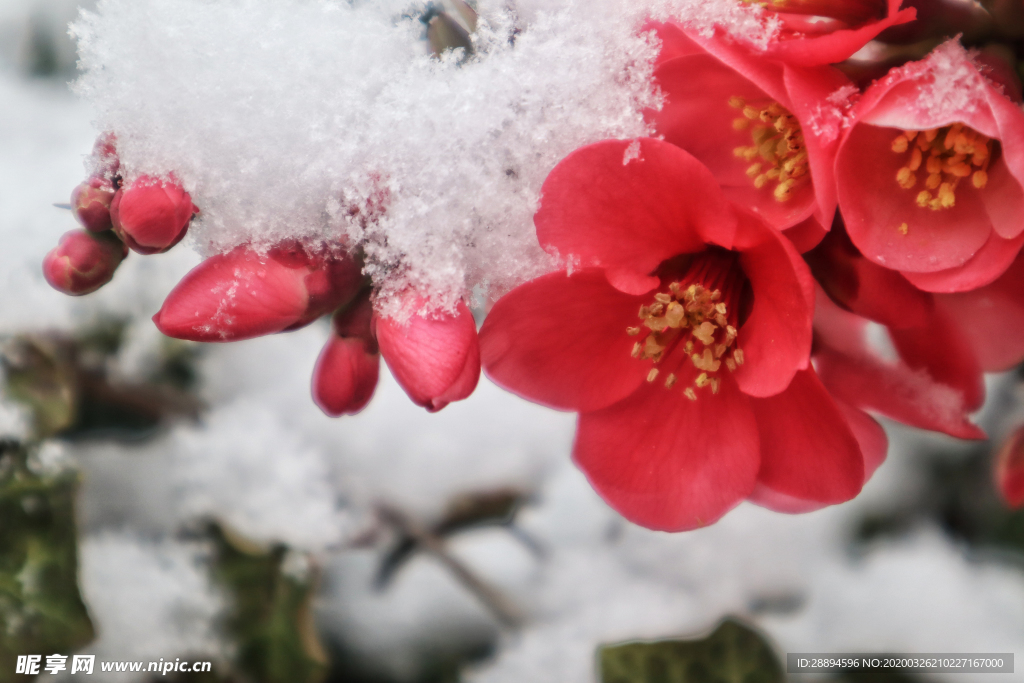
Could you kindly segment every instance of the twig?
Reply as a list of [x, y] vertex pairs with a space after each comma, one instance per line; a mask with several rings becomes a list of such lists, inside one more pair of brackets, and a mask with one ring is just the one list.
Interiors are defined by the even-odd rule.
[[516, 627], [522, 624], [523, 616], [518, 608], [497, 589], [478, 577], [462, 562], [448, 552], [443, 540], [396, 508], [385, 504], [378, 504], [377, 509], [382, 520], [392, 525], [415, 540], [424, 550], [432, 555], [449, 569], [457, 579], [483, 603], [501, 623], [509, 627]]

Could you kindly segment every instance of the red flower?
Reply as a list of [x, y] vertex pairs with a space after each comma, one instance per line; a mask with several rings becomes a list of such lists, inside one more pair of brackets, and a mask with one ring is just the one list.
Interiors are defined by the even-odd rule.
[[688, 151], [709, 168], [729, 199], [751, 209], [775, 229], [784, 230], [802, 252], [816, 244], [831, 224], [836, 206], [833, 169], [839, 131], [837, 122], [824, 119], [822, 112], [836, 109], [827, 101], [856, 91], [844, 75], [829, 65], [803, 69], [768, 59], [720, 34], [707, 39], [676, 24], [653, 25], [664, 45], [653, 76], [666, 97], [662, 110], [647, 114], [664, 139]]
[[916, 10], [912, 8], [899, 10], [902, 0], [771, 0], [762, 6], [774, 13], [781, 23], [779, 35], [767, 47], [766, 56], [784, 60], [790, 64], [808, 66], [837, 63], [846, 60], [886, 29], [912, 21], [916, 18]]
[[124, 244], [111, 233], [94, 234], [83, 230], [77, 230], [63, 234], [58, 245], [46, 255], [43, 262], [43, 273], [49, 284], [59, 291], [71, 295], [83, 295], [95, 291], [111, 280], [116, 269], [128, 252]]
[[374, 331], [382, 354], [395, 378], [413, 402], [431, 412], [440, 410], [450, 403], [468, 397], [476, 388], [480, 372], [480, 352], [474, 318], [464, 302], [459, 302], [454, 313], [426, 313], [427, 301], [413, 295], [404, 305], [405, 312], [410, 314], [406, 321], [400, 322], [393, 318], [374, 316]]
[[580, 413], [573, 456], [600, 494], [627, 518], [654, 529], [683, 530], [710, 524], [747, 496], [769, 506], [790, 510], [848, 500], [860, 490], [865, 476], [878, 459], [879, 434], [864, 414], [833, 401], [809, 365], [813, 285], [807, 268], [789, 242], [754, 216], [734, 212], [709, 170], [687, 152], [659, 140], [607, 141], [579, 149], [556, 166], [543, 186], [542, 205], [534, 219], [541, 244], [573, 262], [573, 273], [554, 272], [516, 288], [496, 303], [480, 333], [484, 367], [495, 382], [531, 400]]
[[1024, 426], [1015, 430], [1006, 440], [997, 452], [995, 460], [994, 475], [996, 485], [1005, 502], [1012, 508], [1024, 507]]
[[312, 253], [295, 242], [276, 246], [264, 254], [244, 245], [229, 252], [211, 257], [189, 272], [169, 294], [160, 310], [153, 319], [158, 328], [168, 336], [196, 341], [221, 342], [241, 340], [301, 327], [349, 302], [363, 285], [359, 265], [348, 254], [325, 251]]
[[379, 348], [371, 330], [373, 309], [367, 292], [345, 308], [339, 310], [333, 315], [331, 336], [319, 357], [313, 372], [312, 391], [314, 401], [328, 415], [334, 417], [344, 414], [356, 414], [364, 408], [372, 397], [378, 381], [380, 358]]
[[1024, 242], [1024, 118], [1024, 112], [987, 79], [968, 53], [953, 40], [936, 49], [925, 59], [891, 71], [889, 75], [869, 88], [855, 108], [856, 122], [842, 141], [836, 164], [839, 202], [851, 240], [869, 260], [903, 273], [915, 286], [929, 291], [948, 292], [973, 289], [993, 281], [1007, 268]]
[[192, 204], [189, 194], [178, 185], [147, 176], [143, 176], [134, 181], [131, 185], [121, 188], [115, 195], [110, 206], [110, 212], [113, 228], [120, 238], [133, 250], [142, 254], [160, 253], [169, 249], [182, 239], [194, 214], [200, 210]]

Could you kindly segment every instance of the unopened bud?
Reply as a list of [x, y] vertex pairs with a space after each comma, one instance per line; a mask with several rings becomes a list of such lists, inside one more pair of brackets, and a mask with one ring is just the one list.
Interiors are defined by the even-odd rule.
[[70, 231], [62, 236], [57, 247], [47, 254], [43, 262], [43, 272], [46, 279], [54, 288], [66, 294], [77, 296], [87, 294], [96, 290], [111, 280], [116, 269], [128, 252], [128, 248], [111, 232], [95, 234], [82, 230]]
[[313, 373], [312, 384], [313, 399], [323, 412], [332, 417], [357, 413], [363, 409], [372, 397], [378, 381], [380, 356], [378, 346], [371, 332], [372, 306], [367, 292], [346, 308], [339, 310], [332, 319], [332, 333], [318, 359]]
[[327, 251], [312, 254], [296, 242], [273, 248], [264, 254], [246, 245], [208, 259], [188, 273], [168, 295], [161, 309], [152, 320], [166, 336], [195, 341], [216, 342], [236, 341], [299, 328], [351, 301], [362, 286], [361, 265], [347, 253]]
[[454, 313], [420, 315], [426, 308], [427, 302], [417, 297], [411, 303], [411, 308], [416, 311], [403, 325], [390, 318], [375, 317], [375, 332], [381, 351], [394, 377], [414, 402], [432, 412], [440, 410], [453, 401], [464, 399], [472, 393], [478, 383], [480, 371], [479, 345], [474, 319], [464, 302], [459, 302]]
[[102, 232], [112, 228], [110, 206], [115, 193], [112, 187], [103, 178], [93, 177], [77, 186], [73, 191], [71, 197], [72, 212], [80, 224], [87, 230], [91, 232]]
[[142, 254], [162, 253], [178, 243], [184, 236], [192, 217], [200, 210], [192, 204], [190, 196], [180, 185], [143, 175], [129, 186], [121, 188], [114, 196], [110, 208], [113, 229], [132, 250]]

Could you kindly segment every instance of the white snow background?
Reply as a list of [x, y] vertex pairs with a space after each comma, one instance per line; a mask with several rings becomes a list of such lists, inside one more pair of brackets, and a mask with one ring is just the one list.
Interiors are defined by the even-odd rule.
[[[383, 594], [370, 589], [374, 556], [343, 546], [363, 525], [367, 505], [383, 499], [427, 520], [455, 493], [510, 485], [536, 491], [536, 501], [520, 514], [520, 524], [546, 551], [538, 557], [500, 528], [462, 533], [452, 544], [452, 552], [521, 605], [528, 619], [521, 632], [501, 634], [497, 656], [468, 675], [473, 683], [593, 683], [595, 645], [621, 639], [699, 634], [729, 613], [748, 618], [773, 637], [779, 652], [904, 650], [917, 652], [1012, 651], [1024, 642], [1024, 572], [971, 555], [931, 527], [853, 557], [846, 548], [852, 522], [870, 506], [908, 494], [915, 487], [908, 464], [921, 441], [947, 441], [892, 428], [890, 456], [860, 498], [849, 504], [802, 516], [785, 516], [744, 504], [711, 528], [676, 536], [650, 532], [623, 522], [598, 499], [568, 461], [574, 417], [533, 406], [483, 381], [473, 397], [432, 416], [413, 406], [385, 371], [372, 405], [358, 417], [330, 420], [308, 400], [309, 374], [328, 330], [318, 323], [300, 332], [211, 348], [202, 359], [203, 395], [211, 407], [199, 424], [182, 424], [143, 446], [96, 444], [65, 449], [85, 473], [81, 501], [81, 581], [100, 639], [82, 651], [111, 659], [154, 659], [220, 652], [213, 625], [223, 603], [205, 571], [203, 549], [177, 539], [174, 532], [187, 521], [213, 514], [254, 541], [280, 540], [309, 553], [325, 570], [316, 613], [326, 639], [339, 637], [398, 677], [409, 676], [425, 649], [498, 631], [492, 616], [429, 556], [415, 559]], [[177, 171], [209, 216], [194, 231], [192, 245], [203, 252], [250, 238], [351, 229], [324, 217], [325, 197], [360, 179], [373, 160], [406, 190], [405, 171], [420, 162], [441, 176], [424, 180], [395, 211], [395, 252], [408, 269], [405, 282], [453, 292], [487, 281], [506, 286], [546, 265], [529, 239], [531, 203], [546, 170], [576, 144], [610, 134], [635, 135], [640, 121], [625, 108], [645, 96], [629, 81], [603, 99], [580, 95], [625, 55], [643, 56], [645, 45], [618, 41], [584, 65], [588, 38], [605, 40], [599, 15], [623, 7], [609, 0], [583, 5], [556, 3], [565, 13], [554, 17], [523, 4], [521, 44], [529, 46], [529, 26], [539, 26], [532, 58], [494, 44], [495, 72], [428, 63], [410, 25], [382, 32], [374, 6], [357, 2], [349, 9], [312, 2], [109, 2], [101, 7], [124, 15], [94, 26], [91, 60], [105, 59], [109, 50], [152, 46], [150, 57], [84, 81], [92, 105], [71, 94], [63, 79], [29, 78], [17, 42], [34, 26], [60, 26], [73, 19], [73, 2], [7, 0], [0, 8], [0, 235], [0, 333], [72, 328], [103, 312], [129, 315], [134, 320], [121, 362], [126, 374], [143, 366], [157, 339], [149, 318], [178, 278], [200, 259], [184, 245], [161, 257], [129, 257], [109, 287], [78, 300], [53, 292], [40, 277], [40, 259], [75, 222], [51, 203], [66, 202], [98, 130], [115, 120], [126, 125], [125, 162], [139, 171]], [[296, 79], [257, 60], [235, 82], [219, 73], [194, 86], [207, 96], [229, 86], [218, 101], [182, 96], [178, 109], [163, 109], [183, 84], [172, 78], [152, 111], [139, 90], [91, 96], [107, 77], [140, 85], [166, 67], [198, 62], [197, 44], [213, 50], [284, 42], [300, 20], [317, 12], [365, 19], [368, 33], [340, 50], [355, 56], [366, 43], [401, 56], [407, 89], [415, 76], [436, 78], [441, 92], [421, 92], [424, 103], [451, 102], [443, 89], [493, 105], [490, 117], [420, 121], [440, 141], [438, 151], [394, 149], [379, 129], [361, 120], [359, 106], [345, 104], [341, 66], [317, 63], [340, 80], [333, 92], [304, 77]], [[530, 133], [506, 120], [503, 107], [532, 98], [561, 103], [514, 160], [459, 156], [447, 125], [478, 130], [477, 143], [498, 131], [521, 143]], [[320, 102], [338, 108], [340, 119], [323, 118], [325, 135], [336, 143], [346, 125], [363, 131], [342, 150], [361, 166], [329, 168], [304, 140], [274, 126]], [[267, 144], [226, 135], [226, 124], [246, 106], [238, 95], [261, 72], [282, 91], [280, 106], [259, 130]], [[203, 26], [200, 12], [245, 6], [252, 22]], [[575, 46], [581, 91], [559, 91], [559, 79], [573, 72], [554, 56]], [[291, 41], [295, 60], [306, 44], [318, 60], [329, 53], [325, 31]], [[543, 70], [535, 84], [508, 85], [519, 58]], [[18, 433], [22, 419], [16, 407], [0, 402], [0, 431]], [[397, 85], [372, 111], [384, 117], [388, 101], [406, 106], [411, 93]], [[135, 23], [141, 33], [103, 38], [103, 29]], [[449, 239], [482, 238], [474, 249], [451, 251]], [[522, 170], [517, 180], [500, 190], [508, 162]], [[489, 241], [478, 219], [513, 237]], [[148, 128], [174, 143], [161, 148], [141, 133]], [[251, 183], [217, 170], [252, 168]], [[985, 675], [985, 681], [1024, 680], [1017, 675]], [[1000, 415], [991, 414], [984, 425], [1004, 430]], [[191, 13], [173, 21], [173, 8], [187, 5]], [[221, 42], [233, 27], [241, 33], [229, 46]], [[978, 677], [944, 674], [940, 680], [967, 681]], [[439, 192], [444, 183], [457, 183], [459, 194]], [[199, 35], [165, 33], [194, 26]]]

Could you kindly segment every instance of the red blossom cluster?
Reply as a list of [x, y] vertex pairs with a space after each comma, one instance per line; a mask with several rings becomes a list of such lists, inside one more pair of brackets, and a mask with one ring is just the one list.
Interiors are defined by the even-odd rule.
[[[434, 312], [423, 293], [408, 291], [400, 320], [376, 312], [358, 249], [342, 244], [281, 243], [264, 250], [247, 244], [205, 260], [173, 289], [153, 321], [168, 336], [206, 342], [234, 341], [295, 329], [332, 314], [331, 335], [313, 371], [313, 399], [328, 415], [355, 414], [369, 402], [377, 383], [381, 355], [414, 403], [434, 412], [473, 393], [482, 365], [494, 382], [529, 400], [580, 414], [572, 456], [605, 500], [632, 521], [654, 529], [688, 530], [712, 523], [745, 499], [785, 513], [811, 510], [852, 499], [886, 456], [887, 436], [868, 410], [914, 426], [972, 440], [985, 436], [968, 418], [984, 402], [983, 372], [1003, 370], [1024, 360], [1024, 123], [1019, 84], [1007, 64], [964, 48], [957, 39], [925, 41], [915, 13], [897, 0], [770, 0], [761, 3], [777, 26], [769, 45], [751, 46], [721, 30], [711, 34], [676, 23], [648, 24], [662, 45], [653, 73], [664, 106], [646, 113], [653, 137], [599, 142], [570, 153], [547, 176], [535, 220], [538, 242], [568, 266], [521, 285], [495, 302], [479, 333], [464, 301], [448, 312]], [[50, 284], [70, 294], [86, 294], [108, 281], [129, 247], [142, 254], [164, 251], [180, 240], [198, 208], [172, 178], [142, 178], [122, 187], [112, 135], [96, 144], [97, 172], [73, 194], [74, 212], [86, 230], [66, 235], [43, 264]], [[1006, 444], [996, 474], [1007, 500], [1024, 504], [1024, 437]], [[923, 48], [923, 54], [869, 63], [848, 59], [885, 34]], [[385, 195], [364, 216], [387, 210]], [[932, 12], [927, 26], [944, 26]]]
[[[653, 529], [684, 530], [711, 524], [745, 498], [781, 512], [804, 511], [851, 499], [885, 457], [887, 438], [868, 410], [914, 426], [966, 438], [985, 438], [968, 417], [984, 402], [983, 372], [1004, 370], [1024, 359], [1024, 204], [1024, 116], [1016, 80], [955, 40], [934, 42], [919, 59], [905, 60], [875, 79], [851, 80], [857, 69], [836, 67], [885, 29], [915, 20], [915, 10], [868, 0], [759, 2], [769, 10], [779, 5], [781, 28], [767, 48], [750, 46], [720, 31], [711, 36], [674, 23], [649, 25], [662, 43], [654, 74], [665, 104], [647, 115], [657, 137], [597, 143], [573, 152], [548, 175], [535, 221], [539, 241], [549, 252], [570, 257], [571, 268], [521, 285], [496, 303], [480, 331], [484, 370], [499, 384], [531, 400], [580, 414], [572, 456], [605, 500], [628, 518]], [[1008, 501], [1024, 503], [1024, 463], [1019, 435], [1004, 448], [996, 477]]]

